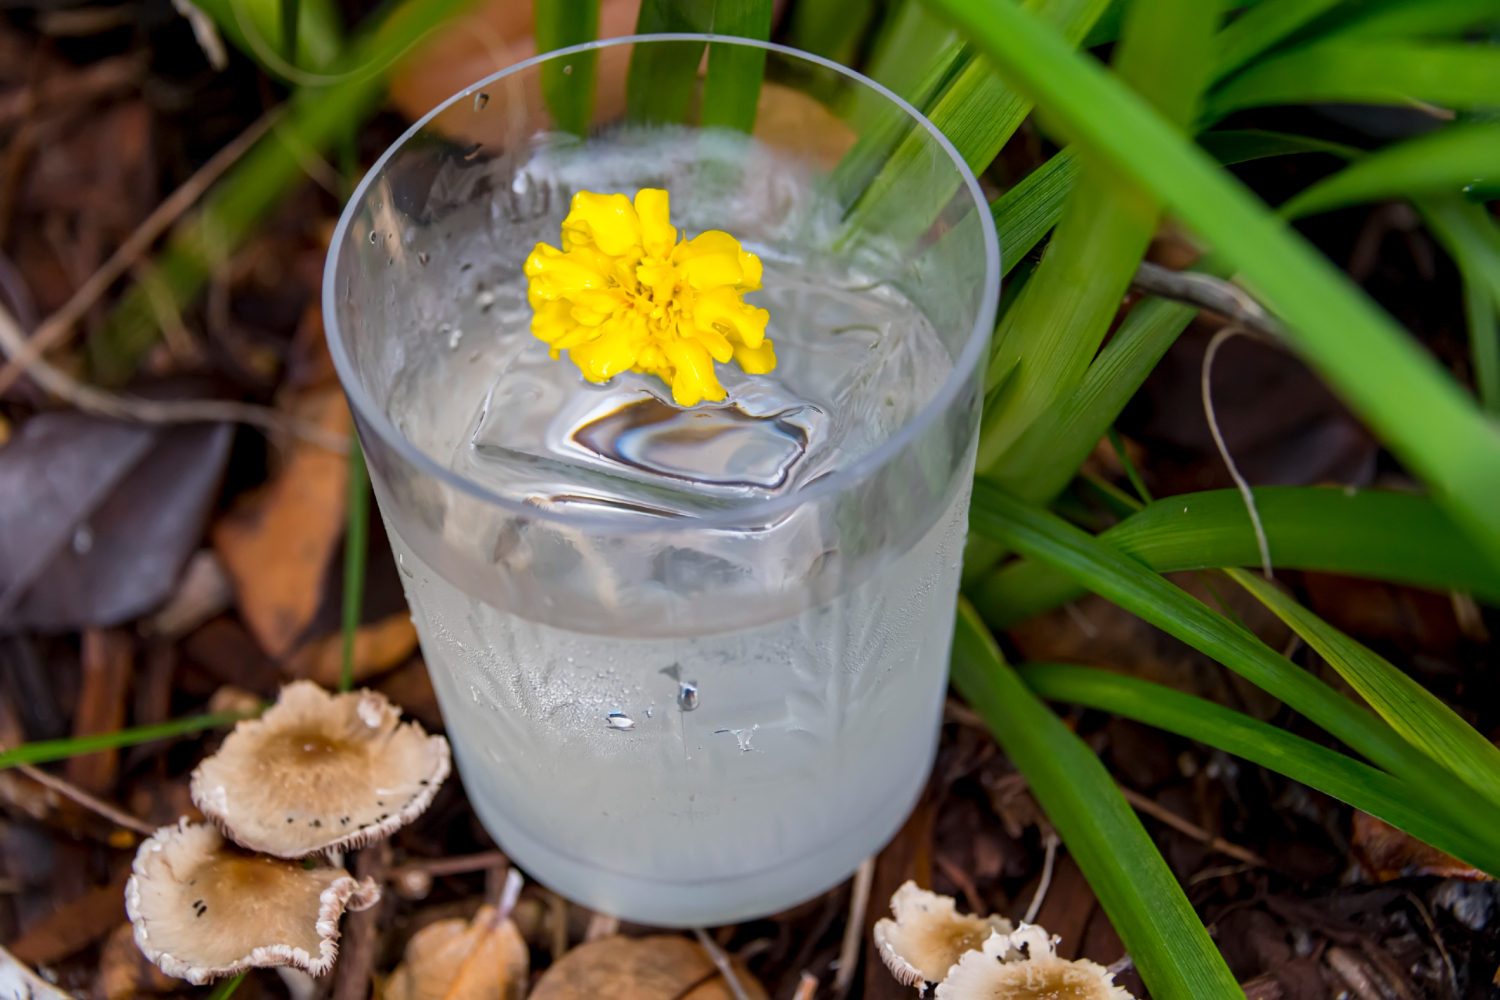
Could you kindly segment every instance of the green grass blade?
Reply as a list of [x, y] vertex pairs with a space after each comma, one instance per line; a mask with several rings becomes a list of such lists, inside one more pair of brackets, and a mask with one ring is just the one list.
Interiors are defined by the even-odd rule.
[[1466, 310], [1476, 382], [1481, 403], [1491, 414], [1500, 413], [1500, 331], [1496, 324], [1496, 312], [1500, 299], [1500, 227], [1484, 208], [1457, 196], [1412, 199], [1428, 226], [1459, 266], [1464, 279]]
[[1494, 803], [1500, 804], [1500, 750], [1465, 722], [1442, 701], [1388, 661], [1319, 618], [1271, 582], [1254, 573], [1231, 567], [1225, 571], [1290, 627], [1342, 676], [1388, 724], [1406, 739]]
[[[626, 105], [628, 118], [638, 122], [664, 124], [679, 124], [685, 121], [705, 46], [697, 42], [655, 43], [632, 51], [626, 82]], [[636, 26], [636, 34], [710, 31], [712, 23], [714, 0], [642, 0]]]
[[1403, 196], [1458, 191], [1471, 184], [1492, 184], [1500, 180], [1500, 123], [1460, 124], [1385, 147], [1298, 193], [1278, 210], [1289, 220], [1350, 205]]
[[991, 204], [1005, 273], [1009, 273], [1057, 223], [1068, 195], [1072, 191], [1078, 172], [1077, 161], [1069, 150], [1064, 149], [1047, 160]]
[[1204, 120], [1216, 121], [1233, 112], [1252, 107], [1330, 102], [1406, 105], [1419, 101], [1453, 109], [1472, 109], [1496, 102], [1496, 80], [1500, 80], [1500, 48], [1450, 43], [1334, 39], [1301, 47], [1256, 63], [1218, 88], [1209, 98]]
[[1289, 38], [1338, 4], [1341, 0], [1266, 0], [1248, 11], [1225, 27], [1216, 38], [1216, 75], [1222, 78], [1235, 72], [1256, 58]]
[[1293, 344], [1409, 468], [1428, 481], [1454, 517], [1493, 562], [1500, 561], [1500, 431], [1476, 408], [1447, 372], [1327, 260], [1270, 213], [1259, 200], [1174, 129], [1135, 94], [1114, 82], [1102, 68], [1072, 50], [1064, 38], [1008, 0], [930, 0], [931, 5], [959, 23], [1017, 86], [1046, 104], [1051, 117], [1077, 140], [1156, 195], [1225, 259], [1288, 326]]
[[[470, 4], [473, 0], [411, 0], [397, 5], [386, 17], [372, 16], [375, 27], [362, 33], [329, 69], [340, 81], [326, 88], [302, 88], [291, 98], [287, 115], [207, 194], [197, 215], [181, 224], [153, 266], [179, 306], [189, 303], [206, 282], [211, 267], [226, 257], [304, 177], [302, 157], [325, 150], [375, 109], [384, 91], [386, 73], [424, 40], [431, 31]], [[130, 288], [108, 318], [101, 334], [92, 341], [95, 378], [109, 385], [123, 384], [159, 336], [157, 312], [144, 288], [138, 284]]]
[[1112, 778], [1092, 751], [1029, 691], [1003, 659], [988, 632], [971, 609], [961, 601], [954, 639], [951, 670], [954, 684], [982, 717], [1027, 781], [1116, 928], [1152, 996], [1160, 1000], [1241, 1000], [1244, 996], [1169, 868]]
[[788, 43], [794, 47], [846, 64], [851, 63], [858, 53], [859, 46], [877, 12], [874, 0], [806, 0], [793, 7]]
[[1500, 27], [1500, 11], [1492, 0], [1423, 0], [1419, 3], [1396, 2], [1378, 6], [1340, 28], [1339, 37], [1343, 39], [1360, 38], [1410, 38], [1457, 36], [1473, 30]]
[[[204, 0], [194, 4], [212, 19], [226, 38], [270, 75], [284, 82], [299, 83], [309, 79], [315, 80], [335, 62], [345, 44], [337, 5], [329, 0], [301, 0], [293, 4], [284, 0]], [[293, 58], [288, 55], [288, 42], [292, 43]], [[289, 16], [295, 16], [295, 27], [289, 21]]]
[[[1434, 502], [1422, 496], [1371, 490], [1351, 494], [1339, 488], [1264, 487], [1253, 490], [1275, 567], [1318, 571], [1397, 582], [1440, 591], [1459, 590], [1500, 605], [1500, 577]], [[1159, 501], [1100, 535], [1100, 540], [1159, 573], [1259, 565], [1260, 558], [1250, 519], [1238, 490], [1222, 490], [1174, 496]], [[1022, 561], [1001, 568], [973, 590], [971, 597], [993, 627], [1006, 628], [1085, 594], [1087, 589], [1063, 574], [1035, 562]]]
[[356, 437], [350, 452], [347, 489], [347, 514], [345, 540], [345, 561], [343, 581], [342, 630], [342, 654], [339, 691], [350, 691], [353, 686], [355, 640], [363, 609], [368, 542], [369, 475], [363, 451]]
[[187, 717], [158, 724], [93, 735], [27, 743], [8, 750], [0, 751], [0, 770], [23, 764], [41, 764], [104, 750], [121, 748], [196, 733], [206, 729], [230, 726], [243, 719], [253, 717], [260, 713], [221, 712]]
[[1320, 791], [1394, 825], [1426, 843], [1486, 870], [1500, 870], [1500, 852], [1490, 845], [1473, 841], [1414, 805], [1404, 786], [1391, 776], [1354, 759], [1216, 703], [1157, 684], [1095, 668], [1058, 664], [1023, 664], [1016, 669], [1035, 695], [1047, 700], [1079, 705], [1125, 717], [1209, 745], [1267, 768]]
[[205, 1000], [230, 1000], [248, 974], [246, 971], [217, 983]]
[[1047, 512], [1020, 502], [980, 479], [975, 484], [969, 523], [976, 530], [1000, 539], [1024, 555], [1052, 566], [1109, 600], [1203, 652], [1295, 709], [1375, 764], [1409, 785], [1427, 806], [1479, 837], [1500, 826], [1500, 806], [1470, 797], [1459, 806], [1455, 793], [1460, 785], [1456, 778], [1373, 714], [1357, 706], [1259, 641], [1255, 636], [1216, 613], [1136, 561]]
[[[579, 52], [564, 64], [555, 60], [542, 64], [542, 94], [559, 129], [581, 136], [587, 135], [592, 120], [597, 58], [597, 52]], [[596, 40], [598, 31], [599, 0], [534, 0], [534, 33], [538, 54]]]
[[[754, 126], [766, 59], [766, 50], [749, 46], [710, 44], [700, 123], [705, 127], [719, 126], [750, 132]], [[773, 13], [773, 0], [716, 0], [712, 25], [713, 33], [765, 41], [769, 39]]]
[[1198, 137], [1198, 144], [1221, 164], [1228, 165], [1275, 156], [1305, 153], [1325, 153], [1345, 159], [1356, 159], [1364, 154], [1362, 150], [1339, 143], [1303, 136], [1264, 130], [1220, 130], [1202, 133]]

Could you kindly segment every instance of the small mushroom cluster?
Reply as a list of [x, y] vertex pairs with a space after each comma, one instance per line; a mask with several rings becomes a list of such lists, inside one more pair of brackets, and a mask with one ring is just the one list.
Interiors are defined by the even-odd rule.
[[1041, 996], [1058, 1000], [1133, 1000], [1129, 991], [1114, 985], [1111, 972], [1089, 960], [1070, 961], [1056, 956], [1057, 939], [1040, 926], [1023, 923], [1018, 929], [1000, 917], [981, 918], [956, 913], [955, 899], [923, 890], [908, 880], [891, 898], [894, 918], [877, 921], [873, 934], [880, 956], [895, 977], [903, 983], [924, 990], [934, 984], [936, 1000], [1032, 1000]]
[[[401, 723], [399, 710], [376, 691], [330, 694], [308, 680], [285, 686], [277, 702], [258, 719], [240, 722], [216, 754], [203, 761], [191, 776], [191, 797], [212, 823], [180, 823], [163, 828], [139, 847], [126, 888], [126, 906], [141, 953], [170, 975], [200, 984], [253, 967], [295, 966], [317, 976], [331, 969], [337, 953], [338, 924], [343, 912], [364, 909], [379, 900], [379, 888], [372, 879], [355, 880], [337, 861], [343, 849], [363, 846], [387, 836], [425, 811], [450, 771], [450, 750], [444, 737], [427, 735], [417, 722]], [[321, 854], [329, 860], [321, 866], [304, 859]]]

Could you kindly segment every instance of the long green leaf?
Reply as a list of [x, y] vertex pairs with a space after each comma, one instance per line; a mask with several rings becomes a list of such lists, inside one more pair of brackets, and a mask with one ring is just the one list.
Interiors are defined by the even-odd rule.
[[1493, 847], [1474, 842], [1413, 803], [1404, 786], [1391, 776], [1347, 756], [1213, 702], [1157, 684], [1095, 668], [1055, 664], [1025, 664], [1017, 667], [1022, 679], [1040, 698], [1084, 706], [1124, 717], [1192, 739], [1266, 767], [1375, 816], [1444, 851], [1478, 866], [1477, 857], [1489, 857], [1493, 865], [1498, 854]]
[[1479, 734], [1438, 698], [1386, 660], [1327, 623], [1270, 582], [1253, 573], [1232, 567], [1225, 572], [1280, 618], [1327, 661], [1398, 733], [1494, 803], [1500, 804], [1500, 749]]
[[40, 764], [104, 750], [121, 748], [190, 734], [211, 728], [230, 726], [257, 713], [222, 712], [188, 717], [158, 724], [93, 735], [27, 743], [0, 752], [0, 770], [23, 764]]
[[1237, 110], [1261, 106], [1335, 102], [1402, 105], [1421, 101], [1453, 109], [1471, 109], [1496, 102], [1496, 80], [1500, 78], [1500, 48], [1476, 47], [1460, 44], [1334, 38], [1324, 42], [1300, 47], [1255, 64], [1217, 89], [1209, 98], [1204, 120], [1216, 121]]
[[1500, 306], [1500, 227], [1484, 208], [1454, 195], [1412, 199], [1428, 226], [1459, 266], [1464, 280], [1465, 302], [1476, 382], [1481, 403], [1491, 414], [1500, 414], [1500, 330], [1496, 323], [1497, 310]]
[[1339, 29], [1339, 38], [1410, 38], [1456, 36], [1474, 29], [1500, 27], [1500, 11], [1491, 0], [1422, 0], [1418, 3], [1400, 2], [1387, 3], [1368, 10]]
[[[655, 43], [635, 49], [632, 53], [626, 81], [626, 105], [628, 117], [634, 121], [663, 124], [681, 124], [686, 118], [704, 49], [700, 42], [685, 41]], [[671, 33], [702, 33], [711, 30], [714, 0], [642, 0], [636, 26], [636, 34]]]
[[1441, 367], [1325, 258], [1282, 224], [1251, 194], [1130, 91], [1112, 81], [1103, 69], [1071, 49], [1066, 40], [1008, 0], [930, 0], [931, 5], [958, 22], [1016, 85], [1042, 101], [1073, 138], [1155, 193], [1217, 250], [1287, 325], [1300, 352], [1412, 470], [1425, 478], [1453, 516], [1496, 565], [1500, 563], [1500, 431], [1485, 418]]
[[953, 643], [952, 675], [955, 685], [981, 716], [1024, 776], [1110, 918], [1153, 997], [1159, 1000], [1241, 1000], [1244, 996], [1167, 865], [1115, 783], [1093, 752], [1030, 692], [1004, 660], [987, 631], [972, 610], [961, 602]]
[[[578, 52], [565, 63], [554, 60], [543, 64], [541, 72], [544, 99], [559, 128], [580, 136], [586, 136], [592, 121], [597, 59], [596, 51]], [[534, 33], [538, 54], [593, 41], [598, 36], [599, 0], [534, 0]]]
[[1217, 59], [1215, 68], [1217, 77], [1230, 75], [1270, 49], [1286, 40], [1338, 4], [1341, 0], [1265, 0], [1229, 24], [1216, 38]]
[[1280, 207], [1280, 214], [1291, 219], [1350, 205], [1396, 197], [1443, 192], [1457, 193], [1469, 184], [1492, 184], [1500, 180], [1500, 124], [1485, 123], [1454, 126], [1383, 148], [1304, 190]]
[[[272, 76], [282, 81], [295, 84], [318, 79], [334, 62], [344, 46], [338, 6], [328, 0], [301, 0], [295, 7], [295, 28], [286, 23], [287, 5], [278, 0], [203, 0], [194, 4], [212, 19], [226, 38]], [[293, 40], [295, 58], [289, 59], [283, 40]]]
[[1051, 157], [990, 205], [1006, 274], [1024, 258], [1058, 221], [1068, 194], [1072, 191], [1078, 171], [1076, 159], [1065, 149]]
[[793, 6], [788, 43], [796, 48], [847, 64], [852, 62], [857, 54], [860, 41], [869, 27], [876, 13], [876, 6], [873, 0], [809, 0]]
[[[303, 178], [305, 159], [326, 149], [375, 109], [384, 91], [386, 74], [427, 38], [428, 34], [473, 0], [411, 0], [396, 6], [387, 16], [371, 16], [375, 26], [363, 32], [328, 69], [339, 81], [327, 88], [302, 88], [291, 98], [289, 111], [205, 198], [197, 216], [181, 225], [153, 266], [179, 306], [190, 301], [204, 285], [213, 266], [226, 259], [238, 245]], [[146, 290], [137, 283], [109, 315], [104, 331], [91, 342], [96, 378], [108, 384], [122, 384], [134, 371], [138, 361], [159, 337], [158, 315]]]
[[[1352, 493], [1336, 488], [1262, 487], [1253, 491], [1275, 566], [1387, 580], [1433, 589], [1467, 591], [1491, 603], [1500, 603], [1500, 577], [1437, 506], [1423, 496], [1371, 490]], [[1100, 535], [1100, 540], [1159, 573], [1259, 565], [1260, 558], [1252, 525], [1238, 490], [1223, 490], [1175, 496], [1160, 500]], [[1003, 629], [1083, 595], [1087, 590], [1067, 576], [1035, 562], [1023, 561], [1004, 566], [970, 594], [990, 624]]]
[[1106, 598], [1210, 656], [1284, 702], [1413, 789], [1426, 805], [1481, 839], [1500, 826], [1500, 807], [1483, 800], [1455, 802], [1457, 779], [1376, 716], [1359, 707], [1273, 651], [1245, 629], [1219, 615], [1134, 560], [1049, 513], [1023, 503], [980, 479], [975, 485], [970, 517], [972, 528], [1001, 539], [1021, 553], [1058, 569]]
[[[719, 126], [750, 132], [754, 126], [766, 60], [766, 50], [757, 47], [714, 43], [710, 45], [700, 121], [704, 127]], [[773, 0], [716, 0], [712, 29], [715, 33], [764, 41], [769, 40], [773, 14]]]
[[1363, 151], [1343, 144], [1310, 137], [1264, 130], [1219, 130], [1202, 133], [1198, 137], [1198, 144], [1221, 164], [1229, 165], [1267, 157], [1304, 153], [1323, 153], [1353, 160], [1363, 155]]

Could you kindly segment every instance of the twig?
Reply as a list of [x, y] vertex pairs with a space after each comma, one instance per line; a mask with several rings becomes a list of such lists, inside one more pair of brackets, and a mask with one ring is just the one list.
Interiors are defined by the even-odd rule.
[[699, 942], [711, 959], [725, 980], [736, 1000], [749, 1000], [748, 995], [740, 982], [727, 954], [723, 950], [702, 928], [695, 927], [693, 931]]
[[819, 979], [807, 971], [803, 971], [797, 988], [792, 1000], [813, 1000], [819, 985]]
[[1266, 867], [1268, 863], [1262, 857], [1247, 849], [1214, 835], [1207, 830], [1177, 815], [1151, 799], [1121, 784], [1120, 789], [1127, 802], [1138, 810], [1147, 814], [1217, 851], [1254, 867]]
[[[1408, 891], [1405, 896], [1417, 909], [1429, 931], [1445, 965], [1450, 987], [1456, 1000], [1460, 997], [1454, 964], [1444, 943], [1441, 934], [1428, 910], [1418, 897]], [[1496, 975], [1500, 975], [1499, 969]]]
[[853, 878], [849, 914], [841, 944], [839, 956], [839, 966], [836, 971], [833, 985], [835, 997], [841, 998], [845, 996], [852, 985], [863, 939], [864, 924], [873, 880], [876, 858], [872, 855], [862, 861]]
[[1265, 577], [1270, 581], [1274, 576], [1267, 539], [1251, 488], [1239, 471], [1230, 454], [1218, 424], [1212, 402], [1211, 377], [1213, 361], [1221, 345], [1231, 337], [1244, 331], [1237, 321], [1218, 331], [1210, 342], [1204, 357], [1201, 373], [1201, 393], [1207, 421], [1217, 448], [1244, 500], [1254, 531]]
[[1279, 326], [1254, 299], [1236, 285], [1213, 276], [1199, 273], [1174, 271], [1149, 262], [1142, 262], [1130, 285], [1137, 291], [1215, 312], [1256, 332], [1280, 341], [1282, 332]]
[[1338, 946], [1332, 946], [1325, 954], [1325, 961], [1345, 982], [1360, 1000], [1382, 1000], [1382, 994], [1372, 981], [1368, 967], [1354, 954]]
[[27, 777], [107, 819], [119, 826], [151, 838], [156, 832], [156, 828], [112, 805], [94, 796], [64, 779], [53, 775], [29, 764], [19, 764], [15, 767]]
[[519, 870], [514, 867], [509, 867], [506, 874], [505, 882], [496, 905], [496, 918], [500, 923], [509, 918], [519, 899], [524, 883], [524, 878]]
[[1044, 833], [1045, 851], [1044, 866], [1040, 883], [1023, 918], [1023, 923], [1033, 923], [1039, 912], [1050, 886], [1055, 866], [1056, 854], [1059, 844], [1059, 839], [1055, 831], [1049, 829]]
[[[376, 966], [379, 908], [372, 907], [346, 916], [333, 982], [332, 1000], [365, 1000], [369, 995], [372, 976]], [[389, 870], [392, 852], [389, 840], [385, 839], [360, 850], [355, 862], [355, 877], [361, 880], [372, 877], [379, 885]]]
[[497, 850], [453, 857], [445, 857], [414, 861], [410, 861], [390, 870], [387, 876], [392, 881], [417, 873], [435, 877], [471, 873], [506, 864], [508, 859], [505, 853]]
[[554, 891], [546, 890], [546, 896], [548, 911], [547, 919], [551, 929], [551, 959], [554, 964], [562, 958], [569, 948], [569, 941], [567, 917], [567, 901]]
[[[349, 438], [269, 407], [229, 400], [153, 400], [113, 393], [82, 383], [39, 357], [24, 369], [43, 389], [85, 413], [116, 420], [156, 425], [223, 422], [242, 423], [294, 436], [341, 454], [347, 454], [350, 446]], [[14, 359], [24, 351], [28, 343], [10, 312], [0, 304], [0, 352]]]
[[214, 155], [191, 177], [163, 201], [120, 246], [110, 258], [78, 288], [65, 304], [45, 320], [19, 352], [7, 347], [10, 360], [0, 372], [0, 392], [4, 392], [47, 351], [67, 340], [77, 323], [115, 281], [128, 272], [157, 239], [191, 207], [213, 183], [249, 149], [270, 127], [280, 112], [274, 109], [264, 115]]

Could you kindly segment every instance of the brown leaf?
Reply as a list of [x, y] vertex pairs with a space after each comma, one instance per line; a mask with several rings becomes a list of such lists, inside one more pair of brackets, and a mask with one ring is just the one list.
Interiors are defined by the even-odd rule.
[[[316, 615], [322, 599], [324, 574], [342, 535], [345, 518], [348, 458], [307, 442], [290, 444], [288, 461], [272, 482], [244, 501], [214, 527], [213, 544], [235, 585], [239, 611], [265, 653], [279, 659], [293, 650]], [[352, 425], [342, 391], [331, 387], [307, 393], [296, 408], [300, 416], [331, 432], [349, 433]]]
[[525, 993], [529, 969], [529, 954], [518, 930], [510, 920], [500, 920], [495, 908], [483, 905], [470, 923], [461, 919], [440, 920], [423, 928], [413, 936], [406, 947], [404, 959], [384, 984], [382, 1000], [519, 1000]]
[[173, 992], [188, 987], [188, 982], [167, 975], [142, 954], [134, 939], [132, 926], [127, 923], [115, 928], [101, 950], [98, 989], [107, 1000], [123, 1000], [141, 994], [157, 994]]
[[124, 889], [129, 872], [125, 870], [109, 885], [93, 889], [47, 916], [29, 929], [26, 934], [10, 945], [10, 951], [18, 959], [33, 965], [51, 964], [78, 951], [103, 937], [126, 920]]
[[[353, 654], [353, 677], [357, 683], [390, 670], [406, 661], [417, 648], [417, 634], [408, 611], [401, 611], [372, 624], [362, 626], [356, 631]], [[343, 634], [336, 633], [311, 643], [294, 654], [285, 665], [285, 671], [290, 677], [311, 679], [327, 688], [336, 688], [341, 674], [343, 651]]]
[[[125, 718], [125, 698], [131, 675], [134, 652], [131, 636], [120, 630], [89, 629], [84, 633], [82, 647], [82, 686], [75, 718], [73, 736], [78, 737], [116, 731], [123, 726]], [[65, 772], [68, 780], [89, 792], [102, 793], [110, 789], [115, 781], [119, 758], [119, 750], [107, 750], [73, 757], [67, 761]]]
[[[610, 937], [574, 948], [546, 971], [531, 994], [531, 1000], [591, 1000], [601, 996], [621, 1000], [733, 1000], [733, 992], [700, 944], [679, 936], [661, 935], [640, 938]], [[758, 981], [744, 967], [736, 965], [737, 978], [751, 1000], [766, 1000], [766, 994]]]
[[429, 732], [442, 732], [445, 727], [430, 677], [424, 661], [419, 657], [414, 657], [398, 669], [386, 674], [373, 686], [402, 709], [404, 713], [422, 723]]
[[1487, 882], [1491, 877], [1469, 865], [1412, 837], [1403, 831], [1367, 813], [1356, 811], [1353, 818], [1352, 849], [1362, 868], [1377, 883], [1404, 877], [1430, 876]]

